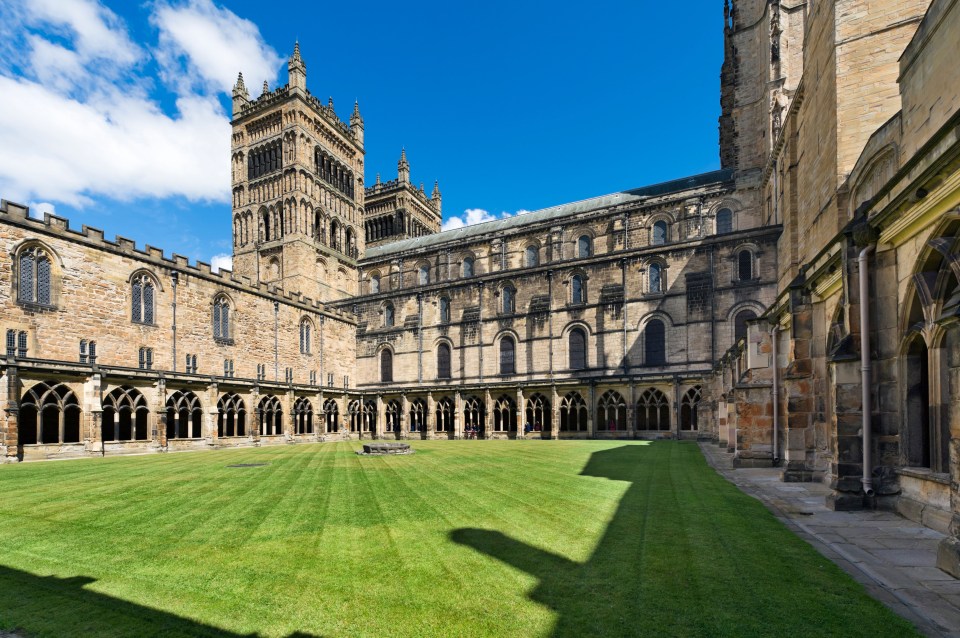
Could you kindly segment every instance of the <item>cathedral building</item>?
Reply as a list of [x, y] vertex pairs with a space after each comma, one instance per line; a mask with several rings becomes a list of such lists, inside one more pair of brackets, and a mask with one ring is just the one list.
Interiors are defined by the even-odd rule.
[[725, 3], [719, 127], [721, 169], [441, 233], [440, 184], [427, 193], [401, 150], [396, 179], [365, 181], [363, 119], [356, 103], [348, 123], [307, 90], [307, 67], [297, 44], [288, 63], [288, 84], [252, 98], [240, 76], [234, 88], [231, 162], [234, 272], [224, 272], [84, 226], [77, 230], [55, 215], [38, 220], [14, 202], [0, 205], [0, 323], [7, 345], [0, 367], [0, 456], [9, 461], [363, 438], [688, 438], [714, 441], [734, 451], [737, 466], [779, 465], [784, 481], [824, 481], [832, 487], [828, 503], [837, 509], [886, 507], [950, 535], [940, 548], [940, 567], [960, 576], [960, 127], [960, 72], [953, 58], [960, 35], [960, 8], [951, 0], [808, 1], [738, 0]]

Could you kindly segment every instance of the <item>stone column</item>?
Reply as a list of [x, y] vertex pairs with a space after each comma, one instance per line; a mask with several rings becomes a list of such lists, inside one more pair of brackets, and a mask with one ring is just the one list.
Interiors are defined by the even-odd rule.
[[461, 393], [456, 391], [455, 395], [453, 421], [454, 433], [454, 439], [463, 439], [463, 405]]
[[207, 386], [207, 403], [208, 407], [204, 421], [206, 425], [206, 433], [205, 437], [209, 445], [216, 445], [218, 438], [217, 424], [219, 415], [218, 402], [218, 397], [219, 391], [217, 383], [213, 383]]
[[285, 437], [288, 441], [292, 439], [295, 433], [295, 422], [293, 412], [293, 407], [295, 400], [295, 394], [292, 388], [286, 391], [282, 396], [281, 401], [282, 408], [287, 418], [280, 420], [282, 424], [285, 420], [284, 431]]
[[427, 412], [424, 416], [424, 420], [422, 438], [428, 440], [435, 438], [436, 423], [435, 422], [436, 417], [435, 415], [436, 403], [433, 397], [432, 392], [428, 392], [426, 407]]
[[950, 425], [949, 462], [951, 480], [950, 499], [952, 514], [948, 536], [941, 541], [938, 548], [937, 567], [955, 577], [960, 579], [960, 328], [955, 324], [948, 328], [943, 341], [947, 379], [943, 387], [942, 404], [948, 416]]
[[409, 415], [410, 403], [406, 394], [404, 393], [401, 400], [401, 412], [399, 416], [400, 424], [400, 432], [398, 434], [397, 438], [407, 439], [411, 436]]
[[314, 394], [313, 401], [313, 440], [316, 442], [320, 441], [325, 431], [325, 420], [322, 413], [323, 405], [323, 394], [322, 391]]
[[637, 438], [636, 415], [636, 383], [630, 383], [627, 401], [626, 417], [627, 421], [627, 433], [629, 438], [633, 439]]
[[259, 404], [259, 387], [254, 386], [247, 395], [249, 400], [247, 431], [251, 440], [256, 446], [260, 446], [260, 416], [258, 402]]
[[592, 439], [596, 437], [596, 412], [597, 408], [596, 401], [596, 386], [592, 383], [589, 388], [588, 396], [586, 400], [588, 401], [588, 413], [587, 417], [588, 433], [588, 437]]
[[516, 396], [517, 407], [516, 411], [517, 431], [517, 439], [525, 438], [525, 413], [524, 394], [522, 388], [518, 386]]
[[[376, 412], [377, 416], [376, 421], [376, 428], [385, 434], [387, 430], [387, 426], [385, 418], [385, 412], [382, 397], [379, 393], [376, 397]], [[372, 438], [378, 438], [378, 432], [372, 432]]]
[[493, 408], [493, 400], [489, 390], [485, 390], [484, 395], [484, 403], [485, 407], [483, 417], [481, 421], [484, 434], [484, 438], [488, 439], [491, 438], [491, 432], [493, 420], [492, 418]]
[[560, 398], [557, 392], [556, 386], [551, 386], [551, 427], [550, 438], [555, 440], [559, 439], [560, 423]]

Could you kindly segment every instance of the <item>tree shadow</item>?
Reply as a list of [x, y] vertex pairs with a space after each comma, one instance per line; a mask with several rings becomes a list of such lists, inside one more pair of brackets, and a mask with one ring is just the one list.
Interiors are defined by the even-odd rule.
[[[4, 592], [0, 606], [0, 628], [7, 628], [28, 636], [45, 635], [63, 637], [74, 636], [161, 636], [165, 638], [188, 637], [233, 638], [255, 638], [261, 634], [239, 634], [156, 609], [140, 605], [87, 589], [96, 579], [83, 576], [60, 578], [53, 576], [41, 576], [0, 565], [0, 591]], [[290, 634], [287, 638], [320, 638], [300, 631]]]

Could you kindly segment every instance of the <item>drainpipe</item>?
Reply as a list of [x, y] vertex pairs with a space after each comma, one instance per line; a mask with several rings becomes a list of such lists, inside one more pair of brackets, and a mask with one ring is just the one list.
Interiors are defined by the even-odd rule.
[[177, 369], [177, 350], [176, 346], [177, 342], [177, 328], [176, 321], [177, 299], [177, 289], [179, 277], [177, 270], [171, 273], [172, 288], [173, 290], [172, 313], [172, 369], [175, 373]]
[[860, 312], [862, 392], [862, 431], [863, 465], [862, 483], [865, 496], [873, 496], [871, 457], [871, 417], [872, 411], [871, 388], [870, 334], [868, 257], [875, 249], [875, 245], [870, 245], [861, 250], [858, 259], [860, 306]]
[[772, 366], [773, 400], [773, 466], [778, 466], [780, 462], [779, 451], [779, 380], [778, 357], [778, 340], [779, 328], [776, 323], [770, 331], [771, 339]]

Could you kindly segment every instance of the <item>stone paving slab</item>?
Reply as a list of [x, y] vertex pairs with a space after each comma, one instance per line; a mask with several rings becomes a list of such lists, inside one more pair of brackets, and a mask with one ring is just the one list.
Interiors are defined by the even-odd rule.
[[935, 567], [937, 547], [944, 534], [912, 522], [892, 512], [882, 511], [835, 512], [825, 506], [825, 497], [831, 490], [822, 483], [782, 483], [778, 468], [733, 469], [733, 454], [704, 441], [700, 446], [709, 464], [744, 492], [759, 499], [789, 528], [862, 584], [872, 596], [915, 625], [924, 635], [939, 638], [960, 638], [960, 581]]

